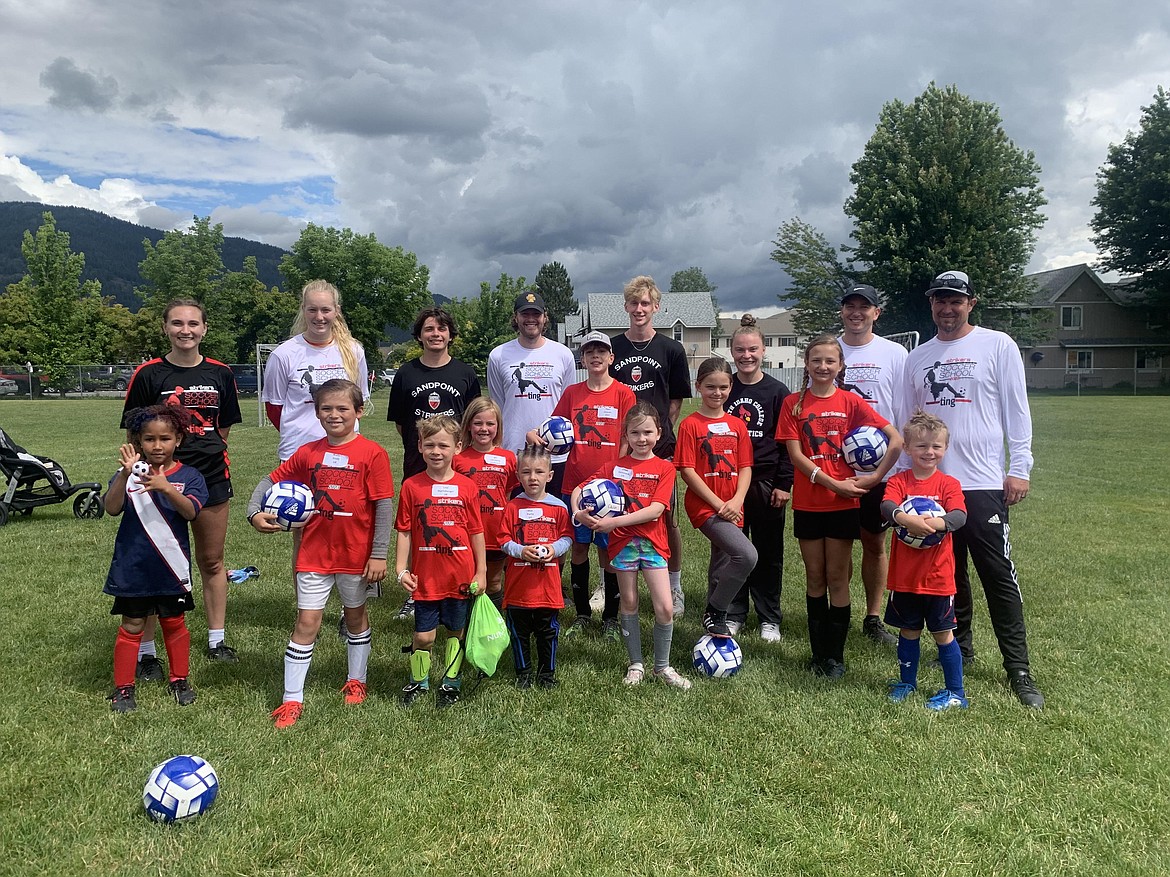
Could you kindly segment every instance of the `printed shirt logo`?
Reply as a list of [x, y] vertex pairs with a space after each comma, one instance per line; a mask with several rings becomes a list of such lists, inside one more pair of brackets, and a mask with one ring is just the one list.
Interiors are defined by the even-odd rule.
[[819, 414], [809, 413], [800, 426], [805, 444], [809, 451], [808, 457], [813, 460], [834, 460], [841, 459], [843, 455], [840, 444], [848, 422], [845, 412], [830, 411]]
[[[451, 554], [455, 552], [468, 550], [468, 546], [462, 545], [448, 532], [448, 528], [465, 528], [467, 520], [466, 513], [461, 500], [446, 500], [440, 499], [436, 502], [427, 497], [423, 502], [416, 515], [423, 542], [417, 548], [421, 551], [431, 551], [441, 554]], [[435, 487], [443, 487], [448, 485], [435, 485]]]
[[428, 397], [428, 404], [431, 410], [433, 411], [437, 410], [441, 402], [439, 394], [436, 392], [431, 392]]
[[738, 478], [738, 469], [730, 458], [735, 454], [737, 439], [729, 430], [726, 423], [716, 423], [709, 426], [709, 431], [700, 444], [700, 450], [705, 455], [707, 464], [704, 478], [723, 480]]
[[554, 373], [554, 367], [552, 363], [536, 362], [523, 362], [515, 365], [511, 375], [512, 380], [516, 383], [516, 398], [526, 398], [532, 400], [552, 397], [551, 388], [551, 379]]
[[842, 388], [855, 394], [861, 398], [871, 402], [876, 398], [874, 391], [866, 388], [866, 385], [878, 385], [880, 381], [881, 367], [877, 365], [864, 363], [859, 363], [855, 365], [846, 365], [844, 380]]
[[947, 362], [937, 361], [923, 369], [923, 386], [931, 395], [925, 404], [954, 408], [957, 403], [971, 403], [971, 399], [966, 397], [966, 391], [956, 384], [973, 379], [978, 364], [973, 360], [948, 360]]
[[635, 382], [641, 381], [642, 376], [642, 372], [641, 367], [636, 365], [632, 369], [630, 373], [631, 379]]

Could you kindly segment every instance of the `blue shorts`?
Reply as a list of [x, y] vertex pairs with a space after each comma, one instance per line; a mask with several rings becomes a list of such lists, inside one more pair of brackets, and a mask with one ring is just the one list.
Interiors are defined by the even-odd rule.
[[886, 624], [901, 629], [921, 631], [924, 626], [933, 633], [956, 629], [957, 625], [954, 607], [954, 595], [920, 594], [896, 591], [891, 591], [888, 597], [884, 620]]
[[611, 557], [610, 564], [615, 570], [632, 571], [651, 569], [666, 569], [668, 565], [666, 560], [655, 549], [649, 539], [638, 537], [634, 537], [625, 545], [616, 557]]
[[415, 600], [414, 629], [417, 634], [436, 630], [440, 622], [449, 631], [460, 632], [466, 627], [470, 600], [466, 598], [446, 598], [439, 600]]
[[574, 542], [585, 545], [596, 544], [598, 548], [603, 550], [608, 548], [608, 534], [595, 531], [573, 519], [573, 507], [571, 501], [571, 494], [562, 494], [561, 498], [570, 512], [570, 516], [574, 527]]

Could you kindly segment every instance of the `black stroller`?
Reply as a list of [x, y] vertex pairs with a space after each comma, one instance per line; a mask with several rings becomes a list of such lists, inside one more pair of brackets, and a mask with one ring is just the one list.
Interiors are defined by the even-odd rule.
[[101, 497], [101, 484], [92, 482], [72, 484], [62, 467], [50, 458], [31, 454], [14, 442], [4, 430], [0, 427], [0, 470], [7, 480], [7, 486], [0, 498], [0, 526], [4, 526], [13, 511], [28, 516], [35, 507], [65, 502], [76, 494], [73, 506], [75, 516], [84, 519], [96, 519], [103, 516], [104, 508]]

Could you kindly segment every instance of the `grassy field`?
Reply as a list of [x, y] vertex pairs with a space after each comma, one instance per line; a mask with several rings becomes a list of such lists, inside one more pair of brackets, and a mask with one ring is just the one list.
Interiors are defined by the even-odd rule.
[[[753, 632], [744, 636], [745, 670], [731, 681], [697, 681], [689, 694], [653, 685], [623, 689], [624, 648], [594, 639], [562, 645], [559, 690], [517, 692], [506, 669], [445, 714], [426, 704], [407, 712], [395, 700], [405, 674], [406, 623], [392, 621], [397, 594], [374, 603], [370, 699], [359, 709], [341, 705], [345, 649], [332, 633], [322, 635], [310, 674], [305, 715], [295, 728], [277, 734], [267, 715], [280, 700], [282, 655], [294, 617], [287, 537], [262, 537], [246, 526], [238, 498], [228, 543], [229, 566], [256, 565], [263, 577], [232, 589], [227, 635], [243, 659], [238, 666], [208, 665], [201, 656], [206, 630], [200, 611], [190, 617], [197, 705], [180, 710], [158, 686], [140, 685], [138, 713], [116, 717], [107, 708], [115, 621], [101, 592], [117, 521], [76, 521], [64, 504], [12, 519], [0, 538], [0, 874], [498, 874], [858, 874], [1148, 875], [1170, 873], [1170, 647], [1164, 524], [1170, 517], [1160, 452], [1168, 449], [1170, 398], [1034, 399], [1037, 466], [1031, 496], [1012, 518], [1015, 555], [1024, 588], [1034, 672], [1049, 702], [1043, 713], [1023, 709], [1006, 688], [982, 598], [976, 598], [977, 665], [968, 677], [969, 712], [933, 716], [918, 699], [900, 707], [884, 703], [884, 681], [896, 675], [894, 655], [862, 640], [856, 626], [847, 648], [848, 676], [836, 685], [807, 674], [803, 579], [796, 544], [786, 535], [785, 640], [769, 647]], [[0, 424], [30, 450], [57, 458], [75, 480], [106, 481], [116, 466], [117, 400], [1, 401]], [[140, 790], [153, 764], [184, 751], [205, 756], [220, 772], [222, 794], [209, 816], [171, 830], [148, 822], [141, 812]], [[257, 427], [253, 402], [231, 440], [236, 489], [245, 495], [274, 462], [275, 433]], [[675, 664], [685, 668], [698, 628], [708, 546], [685, 524], [688, 615], [676, 629]], [[381, 397], [365, 430], [400, 455]], [[922, 689], [941, 686], [937, 672], [923, 668]]]

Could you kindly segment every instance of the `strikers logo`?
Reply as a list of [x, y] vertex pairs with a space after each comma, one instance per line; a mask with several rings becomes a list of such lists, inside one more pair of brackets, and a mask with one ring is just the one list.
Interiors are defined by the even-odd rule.
[[431, 392], [428, 397], [428, 405], [432, 411], [436, 411], [438, 408], [441, 402], [439, 394], [436, 392]]
[[641, 381], [642, 375], [642, 370], [640, 366], [636, 365], [632, 368], [631, 373], [630, 373], [632, 381], [637, 382]]

